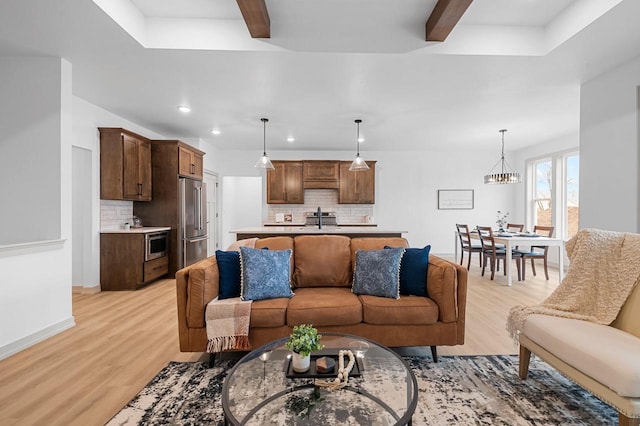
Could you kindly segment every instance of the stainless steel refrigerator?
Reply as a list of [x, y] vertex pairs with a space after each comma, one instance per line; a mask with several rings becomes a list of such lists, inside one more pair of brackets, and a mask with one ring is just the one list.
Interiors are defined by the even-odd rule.
[[201, 181], [185, 178], [180, 178], [178, 182], [178, 224], [177, 231], [178, 253], [177, 259], [178, 263], [178, 269], [185, 267], [207, 257], [207, 243], [208, 237], [207, 233], [206, 196], [205, 183]]

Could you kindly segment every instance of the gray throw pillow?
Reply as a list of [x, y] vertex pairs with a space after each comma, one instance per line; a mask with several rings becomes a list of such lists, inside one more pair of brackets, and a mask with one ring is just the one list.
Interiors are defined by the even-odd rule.
[[401, 260], [404, 253], [403, 247], [383, 250], [357, 250], [356, 256], [354, 280], [352, 289], [353, 293], [360, 295], [368, 295], [399, 299], [399, 281]]
[[290, 249], [280, 251], [268, 250], [262, 250], [244, 247], [240, 247], [241, 277], [241, 300], [258, 300], [288, 297], [294, 296], [291, 290], [289, 277], [290, 271], [290, 262], [292, 250]]

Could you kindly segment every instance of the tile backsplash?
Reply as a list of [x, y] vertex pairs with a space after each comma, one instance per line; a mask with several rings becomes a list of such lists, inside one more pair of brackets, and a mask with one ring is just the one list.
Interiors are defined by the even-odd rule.
[[132, 223], [133, 213], [133, 201], [101, 200], [100, 200], [100, 230], [107, 230], [120, 229], [124, 223]]
[[324, 190], [320, 189], [315, 189], [311, 190], [305, 190], [304, 196], [305, 204], [297, 204], [279, 205], [271, 204], [267, 205], [268, 211], [267, 222], [275, 222], [275, 213], [291, 213], [293, 222], [305, 222], [306, 213], [316, 211], [318, 206], [325, 212], [335, 212], [338, 224], [366, 223], [366, 216], [373, 216], [373, 205], [351, 204], [338, 204], [338, 191], [329, 189]]

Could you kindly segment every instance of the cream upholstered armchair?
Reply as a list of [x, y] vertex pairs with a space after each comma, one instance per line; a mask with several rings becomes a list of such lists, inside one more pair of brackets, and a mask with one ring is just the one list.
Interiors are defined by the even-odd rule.
[[619, 411], [619, 425], [640, 426], [640, 285], [637, 285], [620, 311], [616, 320], [609, 326], [578, 320], [539, 314], [530, 315], [519, 335], [520, 351], [520, 360], [519, 375], [523, 380], [527, 377], [530, 357], [533, 353], [571, 379]]

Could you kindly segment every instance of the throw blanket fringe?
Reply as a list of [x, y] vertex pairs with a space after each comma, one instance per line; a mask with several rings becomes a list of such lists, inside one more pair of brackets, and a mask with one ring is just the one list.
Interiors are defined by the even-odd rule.
[[250, 350], [250, 345], [248, 336], [222, 336], [220, 337], [215, 337], [208, 340], [207, 351], [209, 353], [216, 353], [221, 352], [225, 350]]
[[227, 350], [245, 350], [250, 349], [249, 338], [249, 330], [251, 307], [251, 301], [241, 301], [239, 297], [220, 300], [216, 298], [207, 304], [205, 314], [208, 343], [207, 348], [207, 352], [221, 352]]
[[540, 305], [527, 307], [519, 305], [512, 308], [509, 313], [506, 326], [507, 330], [516, 344], [519, 331], [523, 329], [528, 316], [532, 314], [541, 314], [588, 321], [600, 324], [609, 325], [615, 320], [620, 310], [640, 279], [640, 263], [637, 258], [640, 253], [640, 235], [592, 229], [582, 229], [565, 245], [570, 262], [570, 267], [564, 279], [553, 293]]

